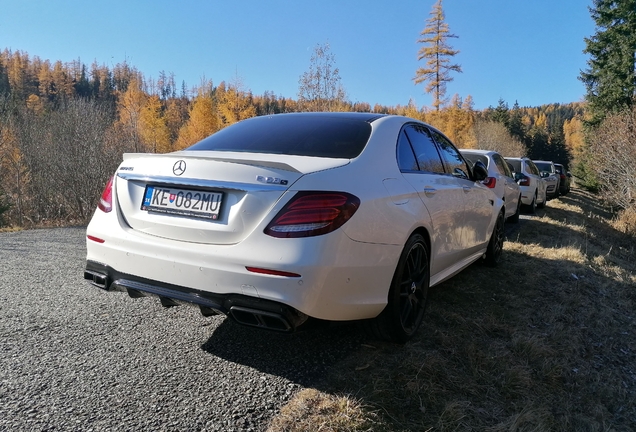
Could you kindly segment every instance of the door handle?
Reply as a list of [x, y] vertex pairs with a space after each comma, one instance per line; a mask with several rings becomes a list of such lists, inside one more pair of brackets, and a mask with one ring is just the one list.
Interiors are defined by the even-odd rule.
[[425, 187], [424, 189], [424, 193], [428, 196], [432, 196], [437, 192], [435, 188], [429, 187]]
[[472, 188], [467, 186], [463, 186], [463, 189], [465, 193], [467, 193], [471, 192]]

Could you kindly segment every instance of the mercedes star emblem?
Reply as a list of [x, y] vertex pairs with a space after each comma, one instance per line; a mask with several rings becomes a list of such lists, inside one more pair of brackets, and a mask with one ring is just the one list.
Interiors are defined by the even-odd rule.
[[174, 164], [173, 168], [173, 172], [176, 176], [180, 176], [185, 172], [186, 168], [186, 162], [183, 160], [179, 160]]

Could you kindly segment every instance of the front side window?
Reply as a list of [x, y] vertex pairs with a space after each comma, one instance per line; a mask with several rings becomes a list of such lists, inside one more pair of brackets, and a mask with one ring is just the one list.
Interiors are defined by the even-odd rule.
[[443, 164], [434, 142], [426, 128], [420, 125], [414, 124], [405, 126], [404, 131], [411, 145], [420, 170], [423, 171], [433, 173], [445, 173]]
[[431, 131], [440, 149], [440, 154], [449, 171], [453, 176], [466, 179], [469, 179], [469, 168], [457, 149], [455, 147], [446, 137], [436, 131]]

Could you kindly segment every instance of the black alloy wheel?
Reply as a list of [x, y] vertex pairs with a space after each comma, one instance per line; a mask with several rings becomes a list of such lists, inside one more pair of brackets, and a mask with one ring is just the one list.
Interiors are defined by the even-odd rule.
[[497, 220], [490, 239], [484, 259], [484, 262], [489, 266], [493, 267], [497, 266], [502, 254], [505, 236], [504, 221], [504, 217], [503, 212], [500, 212], [497, 218]]
[[413, 337], [422, 323], [428, 298], [428, 292], [430, 281], [430, 267], [428, 246], [423, 236], [419, 234], [414, 234], [408, 240], [402, 252], [390, 287], [387, 306], [384, 310], [376, 319], [371, 321], [369, 328], [375, 336], [398, 343], [405, 343]]

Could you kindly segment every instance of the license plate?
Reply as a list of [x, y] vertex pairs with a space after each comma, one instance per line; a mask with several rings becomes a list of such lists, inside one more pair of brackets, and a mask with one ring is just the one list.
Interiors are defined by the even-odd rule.
[[171, 188], [147, 185], [145, 190], [144, 197], [140, 210], [171, 214], [216, 220], [218, 220], [220, 209], [222, 202], [223, 194], [219, 192], [215, 192], [185, 189]]

